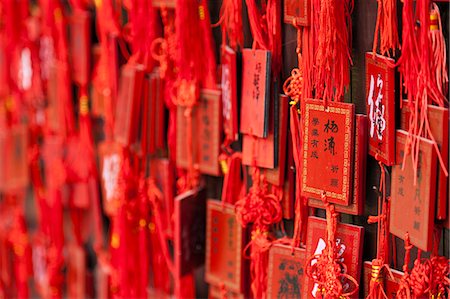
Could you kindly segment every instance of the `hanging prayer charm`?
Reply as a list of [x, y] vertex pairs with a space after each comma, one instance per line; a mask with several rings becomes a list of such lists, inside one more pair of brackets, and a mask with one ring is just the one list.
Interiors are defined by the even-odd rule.
[[302, 192], [302, 196], [320, 199], [323, 190], [325, 192], [329, 202], [336, 203], [343, 205], [348, 205], [350, 201], [353, 182], [352, 172], [353, 168], [354, 140], [354, 105], [345, 103], [329, 102], [325, 105], [324, 101], [308, 99], [302, 103], [303, 137], [303, 153]]
[[284, 23], [294, 24], [298, 26], [310, 26], [310, 18], [311, 0], [285, 0], [284, 3]]
[[394, 60], [370, 52], [366, 54], [366, 104], [369, 121], [369, 154], [373, 156], [378, 155], [378, 158], [385, 164], [389, 166], [395, 164], [395, 83], [394, 68], [389, 65], [395, 64]]

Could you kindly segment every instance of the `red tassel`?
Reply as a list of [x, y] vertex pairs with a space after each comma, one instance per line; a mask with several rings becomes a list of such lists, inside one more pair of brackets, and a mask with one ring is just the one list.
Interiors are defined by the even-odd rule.
[[242, 16], [242, 1], [238, 0], [223, 0], [220, 13], [220, 19], [216, 25], [221, 25], [222, 33], [222, 44], [224, 45], [228, 44], [232, 49], [237, 50], [238, 48], [242, 48], [244, 39], [243, 31]]
[[382, 55], [391, 56], [391, 51], [394, 56], [396, 50], [399, 46], [398, 30], [397, 25], [397, 6], [396, 8], [397, 0], [377, 0], [378, 8], [376, 26], [374, 35], [374, 39], [372, 52], [375, 54], [377, 49], [378, 43], [378, 38], [380, 41], [380, 52]]

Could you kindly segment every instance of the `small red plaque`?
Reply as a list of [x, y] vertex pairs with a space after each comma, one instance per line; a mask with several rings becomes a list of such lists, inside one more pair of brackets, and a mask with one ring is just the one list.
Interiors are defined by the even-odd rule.
[[243, 259], [242, 246], [245, 242], [243, 228], [236, 220], [235, 210], [233, 205], [228, 204], [213, 200], [208, 200], [207, 205], [207, 219], [206, 242], [206, 260], [205, 279], [208, 283], [216, 285], [224, 284], [227, 289], [238, 293], [243, 291]]
[[91, 17], [89, 12], [80, 10], [75, 10], [73, 15], [70, 20], [70, 51], [72, 63], [71, 62], [73, 80], [79, 85], [87, 85], [90, 79], [90, 69], [91, 41]]
[[[391, 271], [393, 278], [385, 272], [384, 279], [384, 290], [387, 296], [387, 298], [391, 298], [395, 299], [398, 291], [399, 285], [403, 275], [403, 272], [391, 268]], [[372, 263], [365, 260], [364, 265], [364, 272], [363, 276], [364, 282], [364, 296], [367, 297], [369, 292], [370, 285], [370, 281], [372, 276]]]
[[304, 268], [306, 261], [306, 254], [305, 249], [297, 248], [292, 249], [292, 247], [287, 245], [275, 244], [270, 248], [269, 257], [267, 293], [268, 298], [301, 298], [302, 291], [304, 282], [304, 278], [306, 275]]
[[260, 50], [244, 49], [242, 52], [243, 66], [241, 115], [240, 129], [241, 133], [250, 134], [260, 138], [267, 136], [269, 128], [268, 124], [270, 95], [270, 56], [270, 52], [265, 50]]
[[222, 78], [221, 82], [222, 94], [222, 109], [224, 124], [224, 131], [227, 137], [231, 141], [238, 141], [238, 111], [237, 113], [238, 103], [237, 70], [237, 59], [236, 52], [226, 45], [222, 50]]
[[[425, 251], [431, 250], [432, 246], [435, 207], [436, 185], [437, 163], [436, 153], [433, 147], [433, 143], [425, 138], [416, 137], [420, 139], [416, 183], [411, 156], [406, 157], [404, 165], [396, 165], [392, 167], [391, 190], [390, 232], [402, 239], [407, 231], [412, 244]], [[404, 151], [408, 133], [402, 130], [397, 130], [397, 162], [402, 163], [404, 155]]]
[[310, 26], [310, 20], [311, 0], [284, 0], [284, 22], [292, 24], [294, 23], [299, 26]]
[[209, 290], [208, 299], [221, 299], [225, 297], [225, 298], [232, 299], [242, 299], [246, 298], [243, 294], [234, 292], [229, 290], [222, 290], [220, 286], [214, 285], [209, 285]]
[[378, 153], [380, 160], [387, 165], [393, 165], [395, 161], [395, 72], [394, 68], [389, 67], [389, 63], [394, 64], [394, 60], [377, 54], [374, 56], [370, 51], [366, 55], [366, 97], [367, 113], [369, 120], [369, 154], [374, 156]]
[[[356, 281], [360, 282], [360, 274], [362, 263], [362, 249], [364, 228], [359, 226], [347, 224], [339, 223], [337, 225], [336, 238], [336, 244], [338, 244], [340, 248], [338, 256], [344, 262], [347, 267], [347, 273], [357, 280]], [[306, 255], [307, 259], [316, 254], [320, 254], [326, 246], [326, 220], [321, 218], [310, 216], [308, 219], [308, 223], [306, 249]], [[314, 283], [314, 281], [305, 275], [304, 289], [303, 293], [313, 298], [321, 298], [316, 296], [318, 285]], [[342, 284], [345, 292], [350, 292], [351, 285], [344, 280]], [[315, 264], [315, 259], [310, 262]], [[357, 293], [353, 298], [357, 298]]]
[[326, 108], [323, 101], [309, 99], [303, 101], [302, 110], [303, 136], [303, 157], [302, 190], [302, 196], [320, 199], [323, 191], [325, 191], [329, 202], [336, 203], [343, 205], [348, 205], [350, 201], [353, 178], [352, 172], [353, 170], [354, 138], [354, 105], [345, 103], [335, 102], [329, 102]]
[[68, 271], [67, 276], [68, 298], [86, 298], [86, 264], [85, 255], [84, 251], [82, 247], [78, 245], [73, 244], [68, 246], [67, 271]]

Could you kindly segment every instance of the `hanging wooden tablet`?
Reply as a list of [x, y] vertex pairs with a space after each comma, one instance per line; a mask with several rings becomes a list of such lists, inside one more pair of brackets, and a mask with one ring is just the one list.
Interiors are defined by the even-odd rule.
[[[396, 298], [397, 293], [401, 279], [403, 275], [403, 272], [394, 269], [390, 269], [391, 273], [392, 273], [392, 277], [385, 272], [384, 279], [384, 290], [388, 298]], [[364, 283], [364, 296], [367, 297], [369, 291], [370, 283], [372, 276], [372, 263], [366, 260], [364, 263], [363, 275]]]
[[220, 147], [221, 117], [220, 113], [221, 97], [221, 92], [216, 90], [203, 89], [200, 94], [200, 99], [198, 104], [192, 109], [192, 144], [187, 144], [186, 135], [187, 126], [186, 125], [185, 108], [177, 108], [177, 167], [188, 168], [189, 164], [187, 155], [186, 146], [192, 146], [193, 160], [194, 164], [198, 164], [200, 172], [209, 175], [220, 176], [220, 171], [218, 158]]
[[[335, 205], [335, 210], [340, 213], [355, 215], [362, 215], [364, 211], [365, 194], [366, 184], [366, 175], [367, 153], [367, 142], [368, 138], [367, 123], [367, 115], [358, 114], [356, 115], [355, 130], [355, 141], [354, 166], [352, 198], [351, 203], [347, 206], [339, 205]], [[323, 203], [321, 200], [310, 198], [308, 200], [308, 205], [312, 207], [325, 209]]]
[[204, 263], [205, 259], [205, 248], [206, 216], [206, 190], [203, 186], [194, 190], [190, 190], [175, 197], [174, 224], [174, 245], [175, 273], [176, 277], [181, 277], [189, 273]]
[[120, 195], [119, 184], [119, 175], [123, 163], [122, 148], [119, 144], [111, 142], [104, 142], [99, 145], [99, 159], [100, 163], [99, 169], [101, 180], [101, 188], [102, 192], [103, 208], [106, 214], [111, 217], [116, 215], [119, 204]]
[[353, 178], [352, 172], [353, 168], [354, 140], [354, 104], [335, 102], [329, 102], [326, 108], [323, 101], [319, 100], [307, 99], [302, 104], [303, 143], [302, 156], [303, 169], [302, 178], [302, 196], [320, 199], [324, 190], [329, 201], [331, 202], [343, 205], [348, 205], [350, 201]]
[[[362, 251], [364, 228], [359, 226], [341, 223], [337, 223], [336, 240], [336, 244], [339, 249], [338, 256], [347, 267], [346, 273], [350, 275], [358, 281], [360, 281], [360, 274], [362, 263]], [[326, 231], [327, 224], [325, 219], [311, 216], [308, 219], [306, 250], [306, 256], [308, 257], [322, 253], [326, 245], [327, 240]], [[303, 293], [310, 298], [321, 298], [319, 294], [318, 287], [309, 277], [305, 275], [305, 279]], [[343, 292], [347, 293], [351, 291], [354, 285], [348, 281], [341, 281], [344, 288]], [[315, 263], [315, 260], [311, 260], [311, 264]]]
[[234, 205], [229, 204], [214, 200], [208, 200], [207, 204], [206, 233], [206, 252], [205, 279], [209, 284], [216, 285], [224, 285], [226, 289], [238, 293], [242, 293], [244, 288], [243, 269], [244, 261], [242, 252], [245, 241], [245, 232], [242, 227], [236, 220]]
[[159, 190], [161, 190], [163, 197], [163, 201], [159, 204], [164, 214], [162, 218], [163, 220], [163, 228], [157, 228], [162, 229], [165, 235], [172, 236], [172, 217], [174, 209], [175, 183], [175, 172], [173, 166], [169, 160], [170, 159], [156, 158], [150, 160], [150, 164], [149, 169], [150, 177], [154, 179], [155, 183]]
[[258, 137], [267, 137], [269, 126], [270, 85], [271, 55], [269, 51], [263, 50], [243, 49], [242, 54], [242, 95], [241, 102], [240, 125], [240, 132]]
[[377, 54], [373, 55], [371, 51], [366, 54], [366, 99], [367, 113], [369, 120], [369, 154], [375, 157], [376, 153], [383, 163], [390, 166], [395, 163], [395, 69], [388, 65], [396, 63], [393, 59]]
[[122, 67], [120, 79], [119, 91], [117, 103], [114, 132], [114, 136], [115, 140], [124, 146], [129, 146], [133, 144], [137, 141], [138, 133], [139, 118], [138, 116], [141, 108], [144, 79], [144, 65], [128, 64]]
[[284, 3], [284, 22], [286, 23], [293, 24], [295, 21], [295, 25], [302, 26], [310, 26], [310, 20], [311, 0], [285, 0]]
[[29, 182], [28, 151], [28, 135], [27, 126], [19, 124], [6, 129], [0, 129], [0, 191], [5, 192], [26, 188]]
[[437, 163], [436, 153], [434, 149], [431, 141], [421, 137], [416, 137], [420, 139], [419, 150], [419, 160], [417, 166], [417, 178], [415, 175], [411, 158], [409, 155], [404, 159], [405, 152], [404, 151], [408, 132], [401, 130], [397, 130], [397, 161], [405, 163], [402, 165], [396, 165], [392, 167], [391, 186], [390, 232], [398, 237], [403, 238], [408, 231], [412, 245], [426, 251], [431, 250], [432, 245], [434, 222], [436, 187]]
[[[442, 160], [448, 171], [449, 167], [449, 145], [448, 141], [449, 131], [449, 121], [448, 123], [449, 115], [448, 108], [440, 107], [433, 105], [428, 105], [427, 110], [428, 111], [427, 115], [432, 133], [440, 150]], [[444, 170], [439, 163], [438, 182], [437, 197], [436, 214], [436, 218], [440, 220], [446, 219], [448, 214], [447, 210], [448, 202], [448, 185], [449, 183], [448, 178], [445, 174]], [[401, 112], [401, 129], [407, 131], [409, 127], [410, 108], [407, 101], [403, 101]]]
[[71, 56], [72, 78], [75, 83], [79, 85], [87, 85], [90, 79], [91, 35], [91, 17], [89, 12], [78, 9], [75, 9], [70, 21], [70, 27], [69, 52]]
[[225, 45], [222, 49], [222, 76], [221, 80], [222, 96], [222, 108], [224, 131], [227, 139], [231, 141], [237, 141], [238, 139], [238, 90], [237, 67], [237, 54], [233, 49]]
[[271, 248], [269, 254], [268, 282], [267, 287], [267, 294], [268, 298], [302, 298], [301, 294], [303, 289], [304, 278], [306, 274], [304, 271], [304, 266], [306, 262], [306, 253], [304, 248], [293, 248], [290, 246], [279, 244], [274, 244]]

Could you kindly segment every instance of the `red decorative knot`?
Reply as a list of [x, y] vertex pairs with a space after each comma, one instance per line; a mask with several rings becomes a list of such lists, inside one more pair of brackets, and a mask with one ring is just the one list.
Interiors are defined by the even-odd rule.
[[294, 68], [291, 72], [291, 76], [287, 78], [283, 85], [283, 90], [286, 95], [292, 99], [291, 105], [298, 103], [302, 96], [303, 84], [303, 75], [302, 71], [298, 68]]

